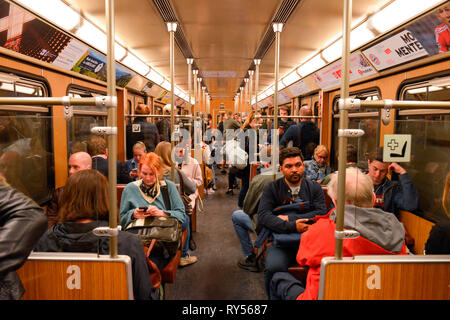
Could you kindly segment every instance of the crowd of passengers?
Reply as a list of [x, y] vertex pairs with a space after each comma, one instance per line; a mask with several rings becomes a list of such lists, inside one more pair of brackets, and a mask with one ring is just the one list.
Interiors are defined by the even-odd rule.
[[[255, 272], [264, 271], [264, 284], [268, 299], [317, 299], [321, 257], [334, 256], [336, 227], [337, 175], [327, 164], [329, 153], [326, 147], [319, 144], [319, 130], [310, 118], [311, 110], [303, 106], [299, 111], [303, 117], [298, 124], [288, 120], [288, 114], [281, 110], [278, 133], [280, 148], [277, 170], [274, 177], [270, 162], [261, 163], [256, 176], [250, 181], [250, 164], [238, 167], [224, 162], [216, 166], [226, 173], [228, 168], [229, 195], [236, 186], [237, 179], [241, 179], [237, 210], [232, 215], [232, 222], [241, 245], [243, 257], [238, 263], [238, 267]], [[0, 182], [0, 299], [20, 299], [24, 290], [15, 271], [22, 266], [31, 251], [78, 252], [109, 253], [109, 239], [96, 237], [91, 231], [100, 226], [107, 226], [110, 206], [107, 185], [108, 171], [106, 142], [102, 137], [94, 136], [87, 142], [86, 151], [74, 150], [68, 161], [69, 176], [65, 185], [55, 190], [46, 212], [27, 196], [8, 185], [4, 178]], [[185, 159], [180, 163], [172, 163], [172, 148], [163, 125], [161, 131], [156, 125], [155, 142], [152, 146], [142, 140], [135, 141], [131, 149], [132, 157], [123, 164], [117, 163], [118, 181], [127, 183], [121, 197], [119, 222], [122, 227], [118, 237], [118, 253], [130, 256], [132, 260], [133, 288], [135, 299], [159, 299], [161, 289], [152, 284], [142, 241], [126, 228], [134, 221], [151, 216], [170, 216], [176, 218], [189, 235], [182, 250], [181, 266], [188, 266], [198, 261], [188, 253], [197, 247], [192, 238], [190, 217], [180, 195], [180, 183], [184, 193], [189, 196], [193, 208], [199, 197], [197, 190], [204, 178], [199, 163], [181, 148], [175, 150], [176, 155]], [[381, 150], [374, 150], [365, 166], [357, 162], [357, 149], [348, 144], [347, 157], [344, 228], [358, 231], [360, 235], [357, 239], [343, 239], [343, 256], [382, 254], [409, 255], [413, 240], [398, 219], [400, 210], [414, 212], [419, 210], [418, 193], [404, 168], [398, 164], [383, 162]], [[449, 254], [450, 243], [449, 230], [450, 175], [448, 173], [442, 199], [442, 220], [433, 227], [425, 248], [425, 254]], [[242, 125], [238, 116], [228, 112], [218, 124], [218, 130], [235, 129], [263, 128], [268, 125], [250, 113]], [[295, 279], [287, 270], [296, 263], [307, 268], [306, 279]], [[161, 270], [170, 262], [171, 257], [150, 254], [149, 259]], [[211, 143], [203, 154], [205, 160], [214, 152], [221, 152], [219, 147]], [[134, 129], [139, 134], [149, 122], [138, 120]], [[169, 191], [170, 209], [166, 205], [162, 189]], [[212, 127], [211, 116], [204, 120], [204, 130]], [[250, 236], [253, 231], [258, 235], [254, 242]], [[245, 152], [249, 152], [249, 142], [245, 140]], [[267, 146], [266, 152], [271, 157], [271, 148]], [[214, 192], [210, 183], [210, 195]], [[215, 168], [206, 160], [208, 167]]]

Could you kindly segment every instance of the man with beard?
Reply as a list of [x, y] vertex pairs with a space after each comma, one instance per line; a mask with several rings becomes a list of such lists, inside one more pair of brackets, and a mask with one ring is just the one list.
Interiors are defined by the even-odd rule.
[[[326, 214], [326, 209], [323, 191], [320, 185], [316, 182], [309, 179], [303, 175], [305, 169], [302, 153], [297, 147], [289, 147], [281, 150], [279, 155], [280, 167], [280, 171], [283, 175], [283, 177], [272, 182], [265, 186], [258, 209], [258, 224], [272, 232], [284, 234], [293, 233], [302, 233], [308, 229], [307, 219], [298, 218], [298, 215], [289, 215], [277, 214], [274, 209], [281, 206], [297, 202], [299, 198], [304, 203], [309, 202], [309, 206], [308, 216], [312, 217]], [[270, 282], [274, 273], [282, 271], [287, 272], [289, 266], [295, 263], [297, 247], [278, 247], [274, 245], [268, 247], [267, 252], [264, 272], [265, 288], [268, 295], [270, 298]]]

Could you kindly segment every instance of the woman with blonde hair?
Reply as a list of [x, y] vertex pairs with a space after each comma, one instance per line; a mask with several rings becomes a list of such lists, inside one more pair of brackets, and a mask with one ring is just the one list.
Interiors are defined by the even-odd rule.
[[305, 176], [310, 179], [314, 181], [321, 182], [328, 174], [332, 173], [332, 169], [327, 164], [329, 153], [327, 147], [324, 145], [318, 145], [314, 150], [313, 158], [310, 160], [304, 161], [305, 167]]

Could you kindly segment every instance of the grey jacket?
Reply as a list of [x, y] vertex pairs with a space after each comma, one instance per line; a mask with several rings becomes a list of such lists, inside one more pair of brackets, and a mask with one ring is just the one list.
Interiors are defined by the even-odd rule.
[[[387, 250], [391, 252], [399, 252], [402, 248], [405, 238], [405, 230], [403, 226], [393, 214], [382, 210], [378, 208], [367, 208], [357, 207], [353, 205], [345, 205], [344, 228], [355, 230], [359, 232], [361, 236]], [[330, 215], [330, 219], [335, 220], [335, 211]]]

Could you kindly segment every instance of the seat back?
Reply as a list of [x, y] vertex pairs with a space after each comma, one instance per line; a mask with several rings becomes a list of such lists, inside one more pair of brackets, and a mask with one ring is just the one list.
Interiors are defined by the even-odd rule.
[[327, 257], [322, 259], [320, 274], [320, 281], [318, 299], [334, 300], [450, 300], [450, 255], [414, 256], [416, 255], [396, 256], [375, 255], [373, 256], [358, 256], [337, 260], [333, 257]]
[[25, 289], [25, 293], [22, 299], [29, 300], [133, 300], [132, 272], [131, 260], [128, 256], [120, 255], [116, 258], [111, 258], [106, 255], [99, 255], [90, 253], [32, 252], [22, 267], [17, 272]]
[[399, 211], [399, 219], [404, 225], [408, 233], [414, 240], [413, 253], [420, 255], [424, 254], [425, 245], [430, 235], [430, 231], [435, 224], [410, 212], [406, 211]]

